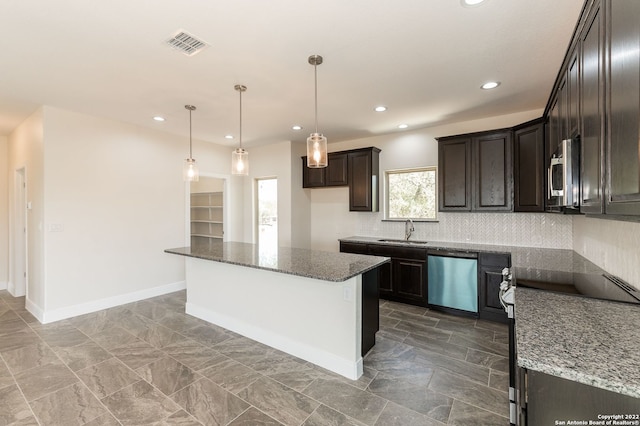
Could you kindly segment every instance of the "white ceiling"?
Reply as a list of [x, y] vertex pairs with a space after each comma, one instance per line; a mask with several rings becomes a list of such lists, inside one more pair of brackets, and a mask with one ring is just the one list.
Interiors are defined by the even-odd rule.
[[[198, 106], [193, 115], [193, 137], [225, 145], [237, 144], [239, 106], [238, 93], [232, 88], [239, 83], [249, 87], [243, 96], [243, 141], [246, 147], [286, 140], [303, 141], [313, 129], [313, 66], [307, 62], [308, 55], [321, 54], [325, 62], [318, 67], [319, 129], [331, 142], [399, 131], [395, 126], [407, 122], [409, 129], [544, 108], [580, 11], [583, 0], [487, 0], [481, 7], [463, 8], [459, 0], [219, 0], [1, 0], [0, 13], [0, 135], [7, 135], [41, 104], [127, 122], [188, 137], [188, 114], [185, 104]], [[181, 28], [211, 45], [191, 58], [167, 46], [164, 42]], [[502, 86], [492, 91], [481, 90], [479, 85], [489, 80], [499, 80]], [[389, 107], [383, 114], [372, 111], [379, 103]], [[160, 124], [151, 119], [156, 114], [168, 119]], [[303, 131], [292, 131], [293, 123], [303, 125]], [[226, 134], [236, 135], [235, 142], [224, 139]]]

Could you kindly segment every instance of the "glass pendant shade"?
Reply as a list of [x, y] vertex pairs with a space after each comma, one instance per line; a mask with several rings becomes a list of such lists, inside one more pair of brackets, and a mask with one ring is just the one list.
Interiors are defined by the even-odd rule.
[[183, 177], [184, 181], [199, 181], [199, 173], [198, 166], [195, 159], [188, 158], [184, 160], [183, 171]]
[[248, 152], [242, 148], [238, 148], [232, 152], [232, 175], [240, 175], [244, 176], [248, 175], [249, 168], [248, 157]]
[[320, 168], [327, 167], [327, 138], [319, 133], [312, 133], [307, 140], [307, 166], [310, 168]]

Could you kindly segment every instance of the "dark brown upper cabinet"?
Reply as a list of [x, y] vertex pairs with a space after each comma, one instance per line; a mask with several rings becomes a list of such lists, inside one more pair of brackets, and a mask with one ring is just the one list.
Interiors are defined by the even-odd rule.
[[579, 78], [580, 67], [579, 54], [579, 49], [575, 48], [572, 53], [567, 72], [567, 106], [566, 110], [567, 116], [566, 122], [567, 128], [566, 138], [572, 137], [571, 138], [579, 134], [580, 120], [580, 101]]
[[579, 132], [581, 136], [581, 196], [580, 209], [581, 213], [596, 214], [603, 214], [604, 200], [603, 194], [604, 182], [604, 164], [603, 160], [604, 146], [604, 122], [605, 118], [604, 109], [604, 32], [603, 13], [601, 3], [597, 2], [592, 9], [579, 39], [581, 66], [580, 85], [581, 127]]
[[347, 152], [337, 152], [333, 153], [328, 153], [327, 160], [327, 168], [311, 168], [307, 167], [307, 156], [302, 157], [303, 175], [303, 188], [316, 188], [321, 187], [344, 186], [348, 186], [347, 159]]
[[562, 139], [579, 135], [581, 148], [580, 175], [580, 212], [594, 215], [605, 214], [611, 217], [640, 216], [640, 54], [640, 1], [587, 0], [584, 5], [567, 53], [557, 78], [545, 112], [549, 122], [547, 158]]
[[344, 186], [348, 185], [348, 154], [345, 152], [328, 153], [328, 165], [326, 169], [326, 178], [325, 182], [326, 186]]
[[605, 14], [608, 18], [608, 45], [609, 57], [607, 129], [608, 133], [606, 146], [607, 150], [607, 181], [608, 191], [605, 210], [606, 214], [625, 215], [640, 215], [640, 54], [640, 1], [622, 1], [610, 0], [606, 2], [608, 8]]
[[307, 165], [307, 156], [302, 157], [303, 177], [303, 188], [307, 188], [326, 187], [326, 173], [325, 168], [309, 168]]
[[472, 196], [474, 201], [473, 209], [477, 211], [488, 210], [501, 210], [508, 211], [512, 210], [513, 187], [512, 164], [512, 140], [511, 131], [487, 134], [472, 138], [473, 155], [472, 159], [473, 181], [473, 189]]
[[512, 160], [512, 141], [511, 132], [507, 129], [496, 131], [442, 138], [438, 138], [439, 160], [439, 211], [512, 211], [513, 192]]
[[328, 164], [326, 168], [307, 168], [307, 156], [302, 157], [303, 177], [303, 188], [315, 188], [349, 186], [349, 211], [358, 211], [375, 212], [379, 211], [379, 154], [381, 150], [375, 147], [364, 148], [345, 151], [333, 152], [328, 154]]
[[379, 211], [379, 157], [380, 149], [373, 147], [348, 151], [348, 173], [349, 195], [349, 211], [355, 211], [375, 212]]
[[471, 199], [471, 139], [467, 137], [439, 139], [438, 148], [438, 198], [440, 211], [470, 211], [472, 206]]
[[543, 119], [537, 119], [514, 128], [514, 212], [543, 212], [545, 208], [545, 159], [544, 155], [545, 133], [545, 127]]

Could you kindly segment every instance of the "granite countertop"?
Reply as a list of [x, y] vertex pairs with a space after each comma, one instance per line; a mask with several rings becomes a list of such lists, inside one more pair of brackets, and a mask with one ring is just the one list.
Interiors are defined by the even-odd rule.
[[535, 279], [540, 281], [569, 282], [569, 277], [575, 274], [590, 274], [600, 275], [605, 271], [570, 249], [554, 249], [546, 248], [482, 244], [439, 241], [430, 241], [419, 243], [407, 243], [400, 240], [396, 241], [383, 241], [384, 237], [351, 236], [346, 238], [339, 239], [339, 241], [372, 244], [407, 247], [425, 248], [429, 250], [451, 250], [464, 252], [493, 253], [506, 253], [511, 255], [512, 272], [515, 279]]
[[358, 255], [358, 254], [339, 253], [286, 247], [279, 247], [274, 250], [269, 250], [256, 244], [236, 242], [220, 242], [204, 247], [185, 247], [175, 248], [164, 250], [168, 253], [243, 266], [328, 281], [341, 282], [366, 272], [391, 260], [387, 257]]
[[613, 302], [522, 288], [515, 288], [516, 337], [519, 366], [549, 374], [633, 397], [640, 398], [640, 352], [637, 347], [640, 340], [640, 309], [638, 305]]

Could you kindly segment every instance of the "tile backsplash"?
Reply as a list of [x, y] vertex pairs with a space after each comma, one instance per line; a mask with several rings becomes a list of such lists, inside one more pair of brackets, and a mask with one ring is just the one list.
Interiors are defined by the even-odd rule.
[[588, 259], [608, 272], [621, 278], [636, 288], [640, 289], [640, 234], [640, 223], [636, 222], [615, 221], [596, 218], [576, 217], [573, 225], [574, 243], [574, 250], [579, 254]]
[[[558, 214], [528, 213], [448, 213], [440, 212], [438, 216], [438, 222], [415, 222], [415, 231], [411, 238], [416, 240], [437, 241], [535, 247], [567, 249], [573, 249], [572, 217]], [[404, 222], [381, 221], [381, 215], [359, 214], [357, 235], [390, 238], [404, 238]]]

